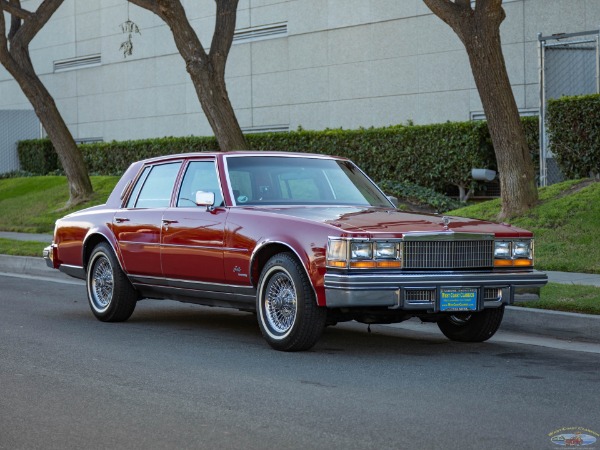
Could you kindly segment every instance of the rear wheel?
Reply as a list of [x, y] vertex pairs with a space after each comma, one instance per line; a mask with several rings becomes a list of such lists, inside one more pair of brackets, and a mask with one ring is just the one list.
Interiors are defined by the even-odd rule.
[[327, 316], [326, 309], [317, 305], [315, 296], [308, 278], [303, 268], [293, 255], [286, 253], [281, 253], [272, 257], [267, 263], [262, 271], [258, 286], [257, 297], [257, 317], [260, 329], [267, 342], [275, 349], [285, 351], [297, 351], [306, 350], [314, 346], [322, 334]]
[[89, 305], [95, 317], [102, 321], [109, 322], [118, 322], [127, 320], [134, 311], [138, 296], [135, 290], [120, 267], [119, 263], [110, 246], [106, 243], [100, 243], [93, 250], [88, 263], [86, 280]]
[[468, 314], [469, 313], [458, 314], [449, 316], [437, 322], [439, 328], [446, 337], [453, 341], [466, 342], [482, 342], [487, 340], [495, 334], [501, 323], [504, 312], [504, 304], [498, 308], [486, 309], [480, 312]]

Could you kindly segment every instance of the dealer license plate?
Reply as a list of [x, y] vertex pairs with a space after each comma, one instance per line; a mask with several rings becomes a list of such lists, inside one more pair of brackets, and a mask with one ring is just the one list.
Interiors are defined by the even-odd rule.
[[440, 289], [440, 311], [473, 311], [477, 310], [477, 289], [467, 289], [457, 288], [455, 289]]

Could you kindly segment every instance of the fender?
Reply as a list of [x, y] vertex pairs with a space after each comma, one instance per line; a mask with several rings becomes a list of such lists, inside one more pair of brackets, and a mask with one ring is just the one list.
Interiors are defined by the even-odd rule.
[[[279, 237], [273, 238], [263, 238], [258, 241], [252, 253], [250, 260], [250, 268], [254, 268], [257, 263], [257, 258], [261, 251], [270, 245], [278, 245], [286, 247], [294, 253], [302, 265], [309, 280], [318, 305], [321, 306], [326, 306], [324, 283], [324, 274], [319, 272], [315, 261], [319, 256], [316, 254], [309, 255], [304, 246], [298, 240], [291, 238], [286, 239]], [[253, 278], [252, 283], [256, 288], [256, 283]]]

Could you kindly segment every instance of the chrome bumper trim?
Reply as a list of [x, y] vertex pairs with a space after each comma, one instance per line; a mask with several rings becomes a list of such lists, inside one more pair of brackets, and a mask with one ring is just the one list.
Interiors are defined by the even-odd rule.
[[[498, 307], [504, 304], [512, 304], [515, 299], [515, 295], [520, 296], [524, 289], [535, 291], [547, 283], [547, 274], [537, 271], [532, 272], [484, 273], [433, 273], [429, 274], [417, 273], [371, 274], [360, 273], [356, 274], [344, 274], [328, 273], [324, 276], [327, 307], [335, 308], [346, 307], [387, 307], [396, 309], [437, 311], [438, 292], [441, 287], [469, 287], [479, 289], [479, 310], [490, 307]], [[436, 301], [412, 303], [405, 301], [405, 289], [436, 289]], [[483, 299], [483, 288], [502, 288], [502, 298], [498, 300]]]

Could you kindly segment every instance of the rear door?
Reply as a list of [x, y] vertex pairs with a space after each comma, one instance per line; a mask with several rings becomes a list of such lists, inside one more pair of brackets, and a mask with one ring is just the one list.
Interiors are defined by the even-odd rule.
[[182, 162], [178, 161], [161, 164], [151, 165], [145, 167], [138, 178], [124, 208], [116, 212], [113, 219], [113, 227], [121, 252], [125, 270], [128, 274], [162, 278], [162, 272], [160, 258], [160, 242], [163, 212], [170, 204], [174, 187]]

